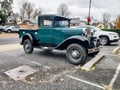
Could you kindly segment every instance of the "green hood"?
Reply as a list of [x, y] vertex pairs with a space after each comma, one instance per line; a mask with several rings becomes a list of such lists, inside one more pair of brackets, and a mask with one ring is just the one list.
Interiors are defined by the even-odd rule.
[[62, 33], [63, 33], [65, 38], [67, 38], [71, 36], [75, 36], [79, 35], [82, 36], [83, 32], [83, 30], [79, 28], [62, 28]]

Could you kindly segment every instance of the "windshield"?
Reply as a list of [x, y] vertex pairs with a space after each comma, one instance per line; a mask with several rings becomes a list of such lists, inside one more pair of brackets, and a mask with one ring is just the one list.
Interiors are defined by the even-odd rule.
[[55, 17], [55, 19], [54, 26], [57, 27], [69, 27], [70, 25], [68, 24], [70, 24], [68, 19], [57, 17]]
[[93, 30], [101, 31], [102, 31], [102, 30], [96, 27], [92, 27], [95, 29]]
[[4, 28], [8, 28], [10, 26], [4, 26]]

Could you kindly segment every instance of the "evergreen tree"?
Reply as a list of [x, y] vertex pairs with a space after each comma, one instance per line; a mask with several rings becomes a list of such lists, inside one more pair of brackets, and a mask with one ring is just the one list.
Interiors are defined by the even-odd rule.
[[5, 24], [7, 20], [7, 16], [5, 15], [0, 11], [0, 25], [3, 24]]

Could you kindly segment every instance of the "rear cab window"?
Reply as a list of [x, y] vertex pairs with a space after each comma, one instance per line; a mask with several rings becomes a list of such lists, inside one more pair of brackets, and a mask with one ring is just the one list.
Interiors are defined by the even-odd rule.
[[42, 17], [40, 20], [40, 26], [43, 27], [52, 27], [52, 17]]

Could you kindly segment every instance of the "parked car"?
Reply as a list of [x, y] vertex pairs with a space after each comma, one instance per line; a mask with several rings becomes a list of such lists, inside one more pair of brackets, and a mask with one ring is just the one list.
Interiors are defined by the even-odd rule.
[[3, 29], [3, 31], [8, 33], [15, 32], [19, 32], [20, 28], [19, 26], [5, 26]]
[[0, 25], [0, 31], [2, 31], [4, 26]]
[[0, 35], [2, 30], [2, 25], [0, 25]]
[[92, 32], [94, 32], [94, 36], [100, 39], [100, 44], [102, 45], [106, 45], [114, 42], [118, 42], [119, 38], [119, 37], [118, 33], [108, 31], [104, 31], [98, 28], [93, 26], [86, 25], [84, 26], [79, 26], [79, 28], [83, 28], [84, 30], [87, 29], [91, 31]]
[[66, 56], [68, 59], [70, 63], [75, 64], [84, 64], [88, 55], [92, 54], [96, 55], [99, 51], [99, 40], [96, 39], [96, 37], [86, 37], [86, 38], [81, 35], [85, 32], [83, 32], [82, 29], [78, 28], [70, 28], [70, 19], [65, 17], [54, 15], [40, 15], [42, 16], [38, 16], [38, 29], [34, 30], [31, 29], [31, 30], [20, 29], [19, 33], [19, 37], [22, 38], [21, 45], [23, 45], [24, 51], [28, 54], [32, 53], [34, 48], [38, 48], [43, 49], [47, 51], [54, 50], [54, 49], [61, 50], [66, 50]]
[[9, 27], [9, 25], [5, 25], [3, 26], [2, 27], [2, 31], [5, 32], [5, 29]]

